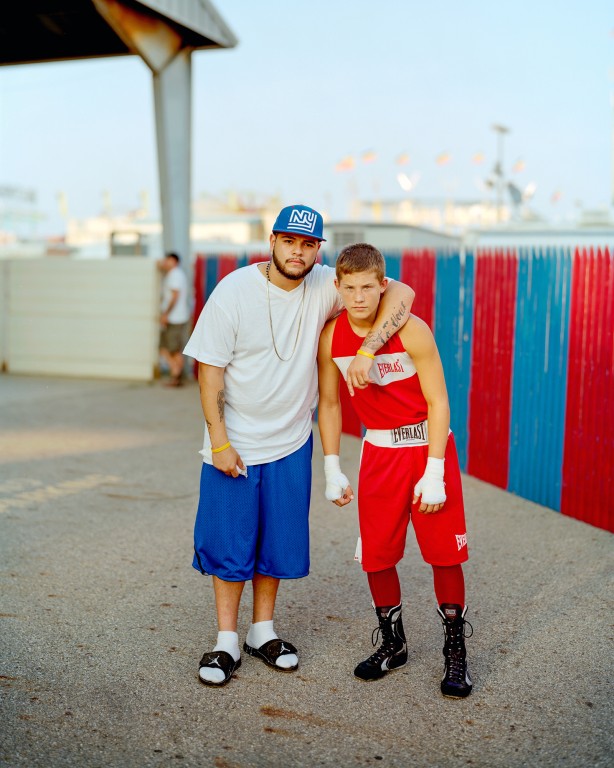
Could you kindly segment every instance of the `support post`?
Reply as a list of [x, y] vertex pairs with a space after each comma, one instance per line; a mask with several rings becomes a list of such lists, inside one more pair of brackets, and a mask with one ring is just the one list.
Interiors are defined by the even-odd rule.
[[165, 252], [173, 251], [178, 253], [186, 265], [191, 263], [190, 231], [191, 155], [191, 50], [183, 47], [172, 60], [161, 70], [153, 73], [156, 131], [163, 233], [163, 245]]

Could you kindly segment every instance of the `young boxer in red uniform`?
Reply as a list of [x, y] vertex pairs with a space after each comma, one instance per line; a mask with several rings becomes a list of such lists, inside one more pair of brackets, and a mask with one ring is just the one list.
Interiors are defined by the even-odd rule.
[[[449, 406], [441, 360], [430, 328], [413, 314], [407, 324], [373, 356], [369, 384], [355, 390], [351, 403], [366, 429], [361, 457], [358, 483], [359, 545], [357, 555], [367, 576], [383, 640], [376, 652], [356, 667], [354, 674], [362, 680], [374, 680], [407, 663], [407, 647], [402, 620], [401, 592], [396, 566], [403, 556], [408, 524], [411, 518], [423, 559], [433, 567], [435, 593], [445, 635], [444, 651], [445, 665], [441, 693], [459, 699], [471, 694], [472, 684], [467, 667], [465, 643], [465, 594], [462, 564], [468, 557], [461, 480], [454, 440], [449, 428]], [[336, 264], [336, 285], [346, 310], [326, 325], [321, 334], [318, 354], [319, 376], [319, 426], [324, 454], [327, 498], [342, 507], [353, 499], [353, 492], [339, 462], [341, 423], [339, 381], [356, 354], [372, 324], [386, 282], [384, 256], [374, 247], [367, 244], [355, 244], [342, 249]]]

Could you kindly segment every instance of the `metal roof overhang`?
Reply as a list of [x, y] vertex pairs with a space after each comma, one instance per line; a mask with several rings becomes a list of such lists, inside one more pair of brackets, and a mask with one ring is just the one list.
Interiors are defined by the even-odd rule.
[[[0, 10], [0, 65], [8, 65], [124, 55], [132, 55], [136, 52], [128, 47], [98, 11], [93, 0], [11, 0]], [[237, 45], [237, 39], [208, 0], [122, 0], [122, 4], [137, 11], [148, 13], [162, 20], [178, 32], [185, 46], [196, 49], [229, 48]]]

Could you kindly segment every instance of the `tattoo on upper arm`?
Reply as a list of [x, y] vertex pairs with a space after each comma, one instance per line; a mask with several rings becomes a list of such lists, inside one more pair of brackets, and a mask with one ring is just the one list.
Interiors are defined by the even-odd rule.
[[219, 414], [220, 421], [223, 421], [224, 415], [225, 401], [225, 397], [224, 390], [219, 390], [217, 397], [218, 414]]

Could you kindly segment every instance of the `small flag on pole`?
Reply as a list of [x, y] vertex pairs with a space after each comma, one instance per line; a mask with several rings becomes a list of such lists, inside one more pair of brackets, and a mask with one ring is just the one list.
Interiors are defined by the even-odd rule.
[[479, 165], [479, 164], [483, 163], [485, 159], [485, 155], [481, 152], [478, 152], [473, 155], [472, 160], [473, 164]]
[[377, 158], [377, 154], [375, 151], [371, 150], [366, 150], [362, 155], [362, 161], [365, 163], [370, 163], [374, 162]]
[[436, 156], [436, 164], [442, 166], [448, 164], [451, 160], [451, 155], [447, 152], [443, 152]]
[[525, 169], [525, 161], [522, 159], [518, 159], [514, 164], [511, 169], [516, 173], [521, 172]]
[[353, 169], [355, 165], [355, 159], [351, 156], [346, 156], [340, 161], [336, 164], [335, 169], [336, 172], [341, 172], [348, 171]]
[[404, 152], [404, 153], [399, 154], [396, 159], [396, 164], [400, 166], [401, 166], [405, 165], [409, 163], [410, 157], [408, 153]]

